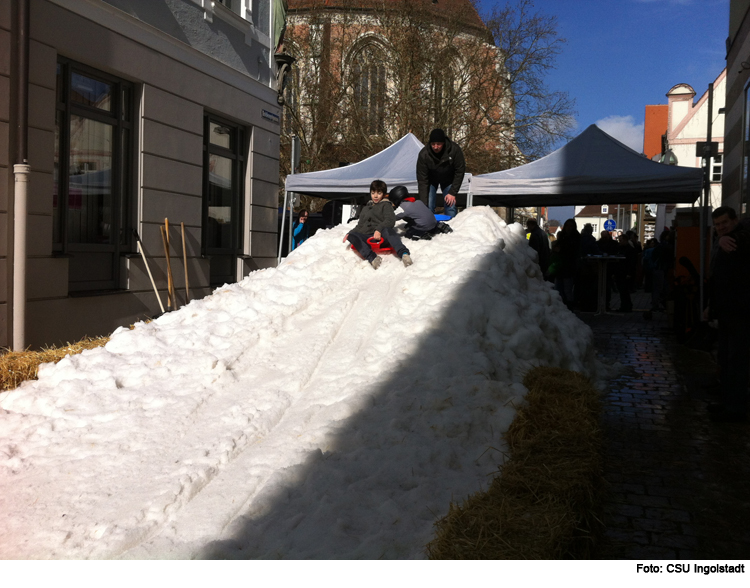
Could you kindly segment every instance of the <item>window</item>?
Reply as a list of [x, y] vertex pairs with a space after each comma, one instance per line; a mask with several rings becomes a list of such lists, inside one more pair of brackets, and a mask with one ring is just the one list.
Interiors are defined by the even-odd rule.
[[352, 69], [352, 82], [354, 90], [354, 97], [358, 123], [365, 134], [372, 135], [384, 134], [386, 79], [385, 52], [372, 42], [362, 48], [354, 57]]
[[453, 125], [459, 105], [460, 84], [459, 65], [456, 56], [444, 53], [435, 65], [435, 72], [432, 76], [432, 97], [434, 120], [435, 126], [443, 129], [450, 137], [455, 130]]
[[721, 183], [722, 179], [723, 155], [722, 154], [717, 154], [711, 161], [711, 182]]
[[236, 281], [236, 265], [237, 257], [241, 252], [241, 242], [242, 228], [241, 221], [243, 193], [245, 134], [242, 128], [210, 115], [205, 120], [204, 155], [203, 241], [203, 254], [210, 258], [210, 282], [213, 287]]
[[238, 14], [240, 14], [241, 4], [240, 0], [218, 0], [218, 2]]
[[271, 33], [270, 28], [270, 11], [271, 3], [267, 0], [252, 0], [252, 7], [253, 23], [257, 30], [258, 30], [268, 37]]
[[69, 292], [108, 290], [118, 288], [120, 251], [127, 251], [130, 244], [129, 225], [129, 208], [132, 177], [133, 122], [132, 118], [133, 86], [129, 83], [62, 58], [57, 65], [53, 213], [53, 249], [58, 254], [69, 256]]

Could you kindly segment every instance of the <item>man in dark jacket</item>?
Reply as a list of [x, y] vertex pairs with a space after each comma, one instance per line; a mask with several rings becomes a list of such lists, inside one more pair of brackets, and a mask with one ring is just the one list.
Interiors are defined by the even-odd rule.
[[456, 202], [456, 196], [460, 189], [465, 171], [465, 160], [461, 148], [447, 137], [442, 129], [434, 129], [430, 134], [428, 145], [421, 150], [418, 156], [416, 170], [420, 200], [427, 204], [432, 212], [435, 212], [438, 185], [443, 196], [445, 213], [452, 218], [457, 215]]
[[705, 314], [706, 318], [718, 320], [718, 359], [720, 374], [721, 404], [708, 405], [711, 420], [722, 422], [743, 421], [747, 419], [748, 396], [748, 358], [750, 354], [750, 338], [747, 333], [750, 328], [750, 233], [741, 226], [734, 209], [723, 205], [712, 212], [713, 225], [718, 237], [715, 253], [712, 257], [708, 304]]
[[558, 234], [557, 242], [559, 243], [559, 268], [556, 274], [555, 286], [560, 293], [563, 301], [569, 309], [572, 309], [575, 301], [574, 296], [574, 289], [578, 263], [580, 255], [580, 234], [577, 228], [575, 219], [570, 218], [565, 221], [562, 229]]
[[526, 223], [527, 233], [527, 237], [529, 244], [538, 254], [538, 262], [543, 274], [546, 275], [549, 264], [550, 254], [550, 250], [549, 239], [546, 234], [538, 225], [535, 219], [529, 218]]
[[637, 262], [637, 254], [629, 239], [626, 234], [621, 234], [618, 238], [618, 254], [625, 259], [620, 260], [615, 267], [615, 283], [620, 295], [620, 306], [617, 312], [632, 312], [633, 307], [630, 290], [634, 279]]

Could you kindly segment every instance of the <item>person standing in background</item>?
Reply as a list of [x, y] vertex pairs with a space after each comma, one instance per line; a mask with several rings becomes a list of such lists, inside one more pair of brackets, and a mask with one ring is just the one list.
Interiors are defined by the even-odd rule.
[[538, 254], [538, 262], [543, 275], [546, 276], [549, 264], [550, 256], [550, 244], [546, 233], [538, 225], [536, 219], [530, 218], [526, 222], [527, 233], [527, 237], [529, 244]]
[[720, 383], [721, 403], [708, 405], [711, 420], [718, 422], [738, 422], [747, 420], [748, 396], [748, 360], [750, 353], [750, 339], [747, 334], [750, 326], [750, 233], [741, 226], [735, 210], [727, 206], [721, 206], [712, 212], [713, 225], [718, 238], [715, 245], [716, 250], [711, 261], [708, 304], [704, 312], [704, 320], [718, 320], [718, 361], [720, 369]]
[[300, 246], [305, 240], [309, 238], [309, 224], [308, 226], [309, 215], [308, 211], [302, 210], [299, 214], [298, 219], [293, 228], [292, 250], [293, 250]]
[[556, 242], [560, 244], [560, 266], [555, 280], [556, 288], [560, 293], [564, 302], [568, 308], [572, 310], [575, 302], [574, 295], [574, 289], [578, 260], [580, 257], [580, 245], [581, 237], [574, 219], [570, 218], [564, 222], [563, 228], [558, 234], [558, 238]]

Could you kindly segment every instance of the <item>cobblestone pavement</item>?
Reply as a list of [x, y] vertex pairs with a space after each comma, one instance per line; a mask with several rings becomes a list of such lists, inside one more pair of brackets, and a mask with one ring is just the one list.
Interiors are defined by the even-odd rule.
[[[579, 317], [593, 328], [598, 353], [604, 359], [625, 364], [628, 372], [609, 383], [604, 397], [603, 426], [605, 437], [605, 476], [610, 485], [604, 506], [605, 530], [594, 557], [600, 559], [705, 559], [725, 561], [750, 558], [750, 423], [717, 424], [710, 421], [706, 411], [707, 404], [716, 400], [715, 382], [716, 366], [710, 353], [691, 349], [677, 342], [663, 312], [646, 321], [641, 310], [628, 314], [606, 314], [580, 313]], [[643, 294], [634, 298], [634, 308], [648, 308]]]

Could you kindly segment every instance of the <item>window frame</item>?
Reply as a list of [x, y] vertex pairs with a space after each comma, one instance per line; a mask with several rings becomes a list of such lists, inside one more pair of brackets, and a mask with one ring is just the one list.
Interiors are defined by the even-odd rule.
[[[721, 183], [723, 178], [723, 153], [720, 153], [710, 159], [710, 183]], [[716, 178], [718, 174], [718, 180]]]
[[[201, 255], [209, 260], [213, 257], [226, 256], [231, 257], [233, 272], [233, 281], [237, 279], [236, 261], [243, 251], [245, 185], [247, 162], [246, 155], [249, 137], [249, 131], [242, 125], [206, 111], [204, 115], [204, 128], [203, 149], [204, 153], [203, 166], [202, 226], [201, 235]], [[209, 246], [209, 187], [210, 183], [209, 170], [210, 155], [213, 154], [233, 160], [232, 173], [232, 181], [236, 189], [232, 195], [232, 202], [230, 246], [225, 248]], [[230, 145], [234, 142], [234, 149], [222, 147], [210, 142], [211, 123], [222, 125], [231, 129]], [[219, 284], [209, 277], [212, 286]]]
[[[69, 293], [120, 290], [120, 256], [132, 250], [131, 228], [133, 224], [133, 191], [136, 162], [135, 111], [135, 84], [129, 81], [65, 57], [58, 56], [56, 66], [55, 112], [57, 177], [52, 179], [57, 183], [57, 203], [53, 207], [53, 227], [52, 250], [55, 256], [74, 258], [78, 255], [83, 258], [87, 253], [111, 255], [111, 279], [72, 280], [69, 274]], [[70, 208], [70, 190], [71, 122], [74, 116], [111, 126], [111, 176], [110, 180], [111, 198], [111, 226], [108, 243], [72, 242], [69, 232]], [[109, 113], [101, 109], [74, 101], [71, 96], [73, 74], [79, 74], [87, 78], [103, 82], [111, 86], [111, 107]], [[86, 266], [88, 262], [84, 261], [79, 266]]]

